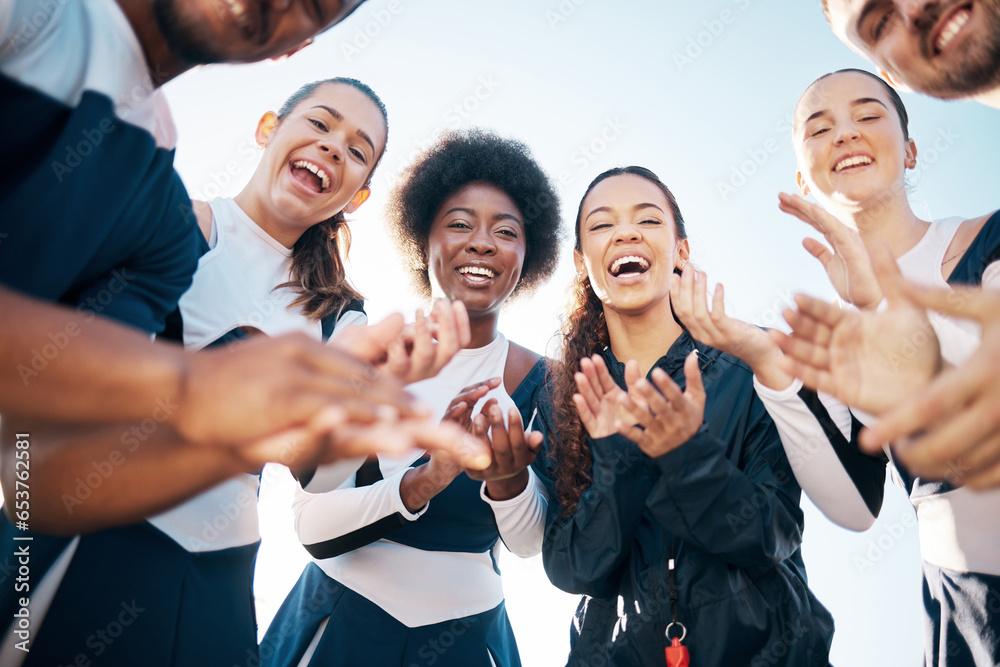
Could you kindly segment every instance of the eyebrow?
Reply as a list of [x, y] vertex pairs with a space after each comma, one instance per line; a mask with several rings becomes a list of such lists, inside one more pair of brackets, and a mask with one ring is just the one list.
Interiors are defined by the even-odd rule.
[[[649, 208], [654, 208], [665, 214], [665, 213], [661, 207], [652, 203], [641, 203], [633, 206], [633, 212], [637, 212]], [[584, 220], [585, 223], [594, 213], [603, 212], [612, 213], [612, 209], [606, 206], [602, 206], [594, 209], [589, 213]]]
[[[867, 98], [859, 98], [852, 101], [850, 106], [858, 106], [870, 103], [877, 103], [888, 111], [888, 109], [882, 101], [876, 98], [865, 97]], [[804, 123], [806, 123], [817, 118], [829, 114], [828, 110], [824, 109], [813, 113], [809, 117], [805, 119]]]
[[[337, 110], [325, 105], [316, 105], [311, 108], [315, 108], [323, 109], [338, 121], [343, 121], [345, 116]], [[362, 129], [358, 129], [357, 132], [358, 136], [368, 143], [374, 153], [377, 152], [373, 140], [369, 134]]]

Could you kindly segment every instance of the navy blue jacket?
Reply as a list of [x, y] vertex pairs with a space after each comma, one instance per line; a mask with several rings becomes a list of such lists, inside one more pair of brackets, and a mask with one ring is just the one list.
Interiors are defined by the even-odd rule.
[[[799, 507], [800, 492], [773, 423], [753, 390], [751, 370], [736, 358], [696, 343], [685, 332], [656, 364], [684, 388], [683, 363], [688, 353], [697, 345], [707, 397], [703, 427], [684, 445], [653, 460], [629, 440], [619, 435], [589, 441], [593, 459], [592, 485], [581, 497], [575, 513], [563, 517], [553, 486], [543, 550], [544, 566], [552, 582], [562, 590], [583, 595], [571, 633], [570, 665], [664, 666], [665, 629], [673, 614], [686, 628], [692, 664], [701, 667], [785, 665], [797, 667], [826, 666], [833, 632], [833, 618], [808, 589], [800, 548], [804, 518]], [[616, 382], [624, 388], [624, 367], [608, 349], [602, 353]], [[675, 558], [677, 603], [670, 604], [667, 563], [670, 548]], [[547, 478], [553, 480], [555, 461], [539, 456]], [[552, 424], [550, 407], [541, 414], [541, 430], [548, 432]]]

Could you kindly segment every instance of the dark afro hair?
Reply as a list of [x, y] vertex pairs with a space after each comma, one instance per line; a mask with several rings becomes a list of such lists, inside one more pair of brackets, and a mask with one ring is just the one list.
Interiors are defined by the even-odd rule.
[[520, 281], [513, 294], [529, 293], [552, 275], [556, 266], [561, 235], [558, 197], [546, 175], [534, 160], [527, 146], [516, 140], [502, 138], [490, 131], [472, 129], [446, 133], [432, 146], [420, 154], [402, 175], [388, 201], [388, 220], [391, 234], [413, 275], [419, 294], [430, 296], [431, 287], [425, 260], [425, 250], [433, 220], [446, 199], [465, 186], [477, 182], [493, 185], [511, 197], [523, 217], [525, 233], [525, 254]]

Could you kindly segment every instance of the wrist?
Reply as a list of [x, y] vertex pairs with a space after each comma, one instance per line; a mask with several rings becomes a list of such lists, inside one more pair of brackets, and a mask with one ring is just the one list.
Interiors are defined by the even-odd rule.
[[509, 500], [516, 497], [522, 493], [527, 486], [530, 477], [527, 467], [515, 474], [502, 479], [490, 480], [486, 482], [486, 493], [491, 500], [500, 501]]

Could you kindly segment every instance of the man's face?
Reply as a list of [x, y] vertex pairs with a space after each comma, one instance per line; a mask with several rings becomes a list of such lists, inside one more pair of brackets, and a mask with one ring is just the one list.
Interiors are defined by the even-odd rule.
[[828, 0], [827, 5], [831, 27], [837, 36], [856, 51], [873, 62], [893, 80], [919, 92], [943, 99], [970, 97], [1000, 87], [1000, 0]]
[[204, 64], [226, 62], [253, 62], [282, 55], [300, 47], [314, 36], [348, 16], [364, 0], [154, 0], [153, 9], [157, 24], [174, 54], [190, 64]]

